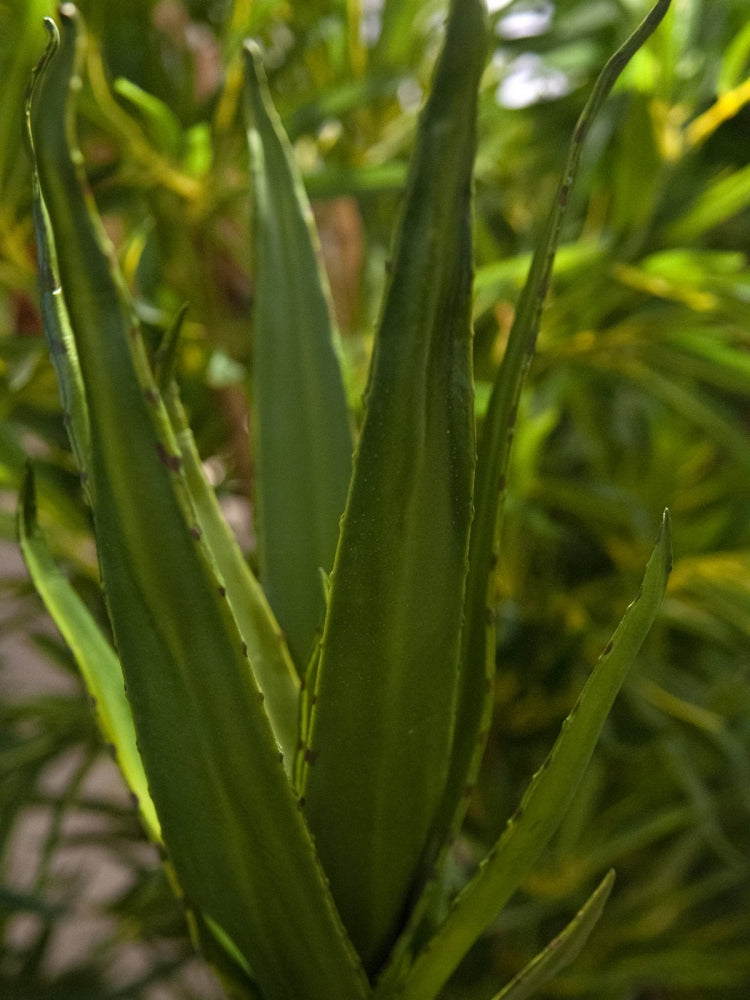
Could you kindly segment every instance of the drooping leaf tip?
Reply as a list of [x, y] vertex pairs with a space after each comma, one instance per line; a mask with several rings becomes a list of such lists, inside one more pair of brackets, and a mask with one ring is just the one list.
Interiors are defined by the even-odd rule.
[[263, 60], [263, 50], [259, 42], [252, 38], [246, 38], [243, 44], [243, 50], [246, 65], [251, 69], [253, 78], [257, 81], [265, 79], [265, 72]]

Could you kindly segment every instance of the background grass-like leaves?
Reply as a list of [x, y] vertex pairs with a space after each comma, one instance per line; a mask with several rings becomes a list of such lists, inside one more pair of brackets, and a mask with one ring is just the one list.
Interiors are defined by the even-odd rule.
[[[635, 586], [665, 504], [672, 508], [676, 566], [660, 617], [616, 706], [581, 791], [541, 865], [450, 984], [446, 997], [489, 996], [552, 936], [605, 868], [614, 864], [619, 876], [603, 921], [580, 958], [543, 995], [610, 1000], [729, 1000], [747, 996], [750, 977], [750, 490], [748, 435], [750, 291], [746, 254], [750, 241], [750, 39], [744, 0], [679, 4], [624, 75], [589, 139], [527, 388], [513, 455], [505, 526], [496, 715], [485, 768], [453, 861], [457, 885], [495, 839], [583, 683], [577, 664], [593, 662]], [[344, 348], [350, 401], [357, 410], [417, 108], [439, 45], [443, 3], [407, 0], [379, 5], [332, 0], [305, 3], [140, 1], [124, 5], [80, 2], [93, 39], [81, 103], [81, 135], [93, 189], [143, 317], [157, 329], [185, 299], [191, 301], [179, 374], [193, 429], [223, 502], [246, 532], [253, 476], [246, 426], [251, 358], [246, 323], [253, 301], [245, 141], [239, 117], [241, 39], [256, 34], [269, 51], [269, 81], [314, 202]], [[121, 796], [67, 654], [43, 623], [23, 574], [11, 565], [3, 576], [5, 658], [0, 665], [0, 994], [33, 998], [208, 996], [210, 985], [190, 986], [185, 974], [194, 965], [184, 923], [128, 800]], [[498, 363], [530, 251], [556, 184], [565, 146], [594, 75], [643, 10], [636, 2], [561, 0], [555, 5], [508, 4], [494, 13], [493, 57], [482, 88], [477, 173], [476, 370], [481, 389]], [[51, 3], [0, 1], [0, 471], [2, 536], [13, 538], [13, 509], [27, 450], [36, 454], [42, 518], [70, 575], [102, 622], [93, 555], [37, 314], [28, 163], [21, 148], [20, 118], [28, 72], [45, 44], [41, 20]], [[84, 894], [83, 856], [116, 861], [119, 880], [101, 904]], [[60, 965], [67, 929], [83, 908], [97, 926], [96, 943]], [[45, 659], [45, 684], [24, 682], [31, 647]], [[39, 848], [17, 860], [31, 825], [39, 832]]]

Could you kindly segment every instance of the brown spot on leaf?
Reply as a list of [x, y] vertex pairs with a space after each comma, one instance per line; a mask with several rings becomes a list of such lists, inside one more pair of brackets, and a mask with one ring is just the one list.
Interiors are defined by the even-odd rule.
[[161, 462], [172, 472], [179, 472], [181, 465], [181, 461], [180, 457], [172, 454], [166, 449], [162, 442], [158, 441], [156, 445], [157, 454]]

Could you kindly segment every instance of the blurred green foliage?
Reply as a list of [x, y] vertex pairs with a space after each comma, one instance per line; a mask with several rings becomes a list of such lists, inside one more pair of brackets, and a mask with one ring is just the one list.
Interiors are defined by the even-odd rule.
[[[446, 997], [489, 996], [545, 943], [607, 865], [615, 865], [619, 879], [600, 927], [583, 955], [543, 995], [591, 1000], [740, 1000], [750, 990], [750, 458], [747, 427], [750, 392], [750, 35], [745, 0], [682, 0], [627, 70], [587, 142], [515, 441], [505, 528], [496, 715], [485, 770], [454, 858], [457, 883], [495, 839], [581, 687], [579, 664], [593, 661], [633, 590], [665, 504], [673, 511], [676, 564], [663, 611], [608, 725], [587, 779], [543, 864], [452, 983]], [[330, 276], [352, 400], [358, 401], [417, 109], [439, 43], [443, 4], [434, 0], [322, 0], [301, 4], [270, 0], [143, 0], [111, 4], [80, 2], [95, 43], [88, 54], [80, 126], [91, 184], [144, 319], [156, 328], [184, 301], [190, 302], [180, 376], [196, 437], [225, 504], [245, 513], [253, 489], [243, 388], [252, 363], [247, 334], [253, 299], [245, 139], [238, 118], [241, 41], [252, 34], [266, 47], [271, 88], [309, 184]], [[0, 994], [22, 997], [148, 997], [154, 985], [171, 982], [175, 995], [193, 996], [177, 972], [190, 952], [183, 923], [128, 804], [84, 789], [102, 750], [67, 655], [36, 626], [36, 605], [24, 580], [12, 573], [2, 584], [14, 607], [4, 628], [28, 632], [67, 685], [61, 695], [18, 695], [4, 681], [0, 703]], [[494, 51], [483, 82], [477, 174], [476, 370], [487, 381], [500, 359], [531, 248], [555, 188], [567, 140], [594, 75], [646, 6], [637, 0], [560, 0], [554, 3], [494, 3]], [[44, 0], [0, 0], [0, 474], [2, 535], [12, 539], [12, 512], [26, 452], [37, 457], [42, 514], [61, 558], [98, 616], [93, 553], [60, 417], [54, 379], [40, 335], [30, 211], [30, 170], [21, 145], [21, 109], [29, 71], [43, 49]], [[115, 855], [130, 877], [109, 906], [112, 933], [70, 972], [56, 975], [48, 955], [81, 889], [54, 869], [55, 854], [80, 841]], [[20, 879], [11, 861], [20, 829], [35, 809], [48, 825], [36, 870]], [[148, 942], [146, 969], [125, 986], [111, 971], [120, 947], [134, 935]], [[72, 758], [63, 787], [49, 792], [46, 774]], [[76, 833], [75, 817], [98, 817], [94, 832]]]

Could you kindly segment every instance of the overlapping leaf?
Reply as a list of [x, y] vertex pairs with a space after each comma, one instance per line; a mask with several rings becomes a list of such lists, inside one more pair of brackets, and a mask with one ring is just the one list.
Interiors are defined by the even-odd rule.
[[77, 71], [76, 53], [82, 43], [79, 16], [71, 4], [62, 6], [63, 43], [56, 53], [56, 30], [31, 108], [31, 128], [41, 191], [60, 258], [60, 278], [78, 353], [91, 426], [91, 492], [101, 574], [146, 773], [172, 864], [190, 903], [221, 927], [242, 951], [267, 997], [341, 996], [342, 1000], [366, 996], [366, 984], [334, 909], [285, 771], [224, 585], [203, 542], [173, 431], [101, 232], [83, 190], [73, 154], [68, 92]]

